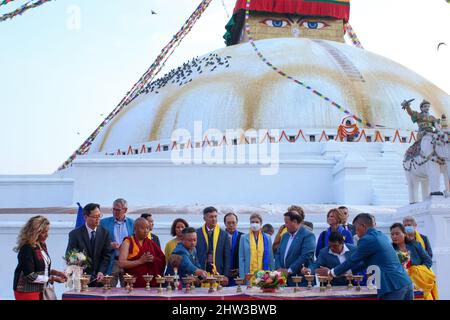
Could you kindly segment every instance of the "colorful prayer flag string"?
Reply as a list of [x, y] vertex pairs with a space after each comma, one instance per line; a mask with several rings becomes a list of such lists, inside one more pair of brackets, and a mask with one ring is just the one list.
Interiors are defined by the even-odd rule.
[[[282, 76], [305, 88], [314, 94], [328, 102], [339, 110], [351, 116], [358, 122], [370, 128], [374, 127], [373, 125], [366, 121], [353, 114], [342, 106], [317, 90], [309, 86], [303, 82], [298, 80], [293, 77], [288, 75], [271, 63], [262, 53], [258, 48], [255, 43], [252, 37], [250, 25], [248, 22], [250, 17], [250, 10], [251, 0], [246, 0], [245, 23], [245, 31], [247, 34], [250, 43], [257, 55], [265, 64], [271, 68], [276, 72]], [[383, 127], [385, 126], [375, 125], [375, 127]]]
[[353, 44], [355, 46], [359, 48], [364, 49], [362, 45], [352, 27], [349, 23], [346, 23], [345, 26], [345, 28], [347, 32], [348, 37], [349, 37]]
[[[53, 0], [38, 0], [38, 1], [31, 3], [31, 1], [28, 2], [17, 9], [9, 13], [0, 16], [0, 22], [2, 22], [8, 19], [11, 19], [17, 16], [17, 15], [21, 15], [25, 12], [31, 9], [42, 5], [43, 4]], [[14, 0], [4, 0], [8, 2], [2, 3], [1, 2], [2, 5], [10, 2]]]
[[115, 108], [86, 140], [58, 169], [59, 170], [67, 168], [76, 157], [78, 155], [86, 154], [89, 150], [92, 143], [103, 127], [113, 120], [115, 116], [123, 110], [123, 108], [141, 94], [145, 89], [145, 88], [156, 76], [181, 42], [190, 31], [208, 7], [212, 0], [202, 0], [196, 9], [186, 21], [181, 28], [172, 38], [167, 45], [163, 48], [158, 56], [148, 69], [126, 94]]

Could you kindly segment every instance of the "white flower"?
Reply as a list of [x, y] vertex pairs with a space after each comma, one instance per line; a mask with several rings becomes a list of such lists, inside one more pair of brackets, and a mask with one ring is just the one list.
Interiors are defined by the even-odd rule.
[[79, 261], [82, 262], [86, 260], [86, 256], [81, 252], [77, 254], [78, 258]]

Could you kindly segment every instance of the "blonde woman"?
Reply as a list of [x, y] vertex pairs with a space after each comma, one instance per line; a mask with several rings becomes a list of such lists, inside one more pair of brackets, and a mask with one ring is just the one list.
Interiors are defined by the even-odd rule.
[[64, 283], [67, 279], [66, 275], [62, 272], [51, 269], [51, 260], [45, 242], [48, 236], [50, 223], [48, 219], [42, 216], [35, 216], [30, 219], [21, 230], [18, 236], [17, 244], [13, 251], [18, 252], [18, 264], [15, 271], [13, 288], [16, 300], [42, 300], [44, 287], [48, 282], [52, 283], [55, 282]]
[[246, 274], [253, 273], [260, 270], [274, 270], [274, 261], [271, 238], [266, 234], [262, 232], [262, 218], [260, 214], [255, 213], [250, 216], [250, 228], [249, 233], [242, 235], [239, 247], [239, 277], [244, 279]]
[[316, 258], [318, 257], [320, 250], [328, 245], [328, 238], [332, 232], [338, 232], [344, 236], [344, 242], [349, 244], [353, 244], [353, 237], [351, 232], [343, 227], [342, 224], [345, 218], [345, 214], [340, 210], [335, 208], [328, 211], [327, 216], [327, 222], [330, 227], [319, 235], [319, 237], [316, 248]]

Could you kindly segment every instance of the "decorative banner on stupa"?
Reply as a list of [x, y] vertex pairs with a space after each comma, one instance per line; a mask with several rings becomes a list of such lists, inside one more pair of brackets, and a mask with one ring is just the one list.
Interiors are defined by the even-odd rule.
[[247, 0], [238, 0], [234, 10], [234, 14], [241, 10], [259, 11], [264, 12], [297, 14], [301, 15], [331, 17], [343, 20], [348, 23], [350, 12], [350, 0], [253, 0], [251, 3], [250, 8], [247, 8]]
[[[8, 19], [11, 19], [17, 16], [17, 15], [21, 15], [25, 12], [29, 10], [42, 5], [43, 4], [53, 0], [39, 0], [32, 3], [30, 1], [13, 11], [0, 16], [0, 22], [2, 22]], [[9, 1], [10, 2], [14, 0]]]

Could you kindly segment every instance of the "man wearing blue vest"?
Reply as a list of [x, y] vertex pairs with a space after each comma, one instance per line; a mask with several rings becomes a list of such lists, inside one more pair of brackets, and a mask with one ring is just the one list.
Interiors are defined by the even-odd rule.
[[123, 271], [120, 267], [118, 262], [120, 245], [122, 244], [124, 238], [133, 234], [133, 230], [134, 220], [126, 216], [128, 207], [126, 199], [118, 198], [113, 203], [113, 216], [101, 220], [100, 224], [109, 231], [112, 250], [112, 256], [107, 273], [113, 277], [111, 285], [112, 287], [116, 287], [120, 279], [120, 287], [124, 287]]
[[378, 298], [385, 300], [413, 300], [414, 296], [413, 289], [413, 285], [407, 273], [399, 261], [396, 253], [391, 244], [390, 240], [383, 234], [374, 228], [374, 220], [372, 215], [366, 213], [362, 213], [357, 215], [353, 221], [357, 235], [360, 238], [355, 252], [344, 262], [330, 270], [326, 267], [322, 267], [316, 270], [316, 273], [322, 276], [329, 275], [335, 277], [343, 274], [348, 270], [356, 267], [361, 261], [367, 267], [373, 265], [377, 266], [380, 270], [380, 283], [376, 284], [378, 287]]

